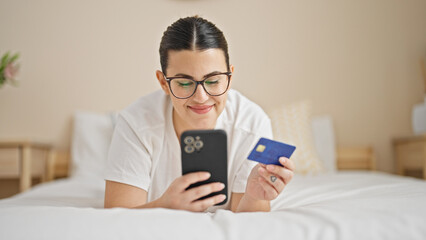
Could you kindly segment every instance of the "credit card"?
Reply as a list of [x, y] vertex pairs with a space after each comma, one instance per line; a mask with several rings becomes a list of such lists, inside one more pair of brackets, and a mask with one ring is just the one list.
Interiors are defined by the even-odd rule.
[[283, 157], [290, 158], [294, 151], [295, 151], [296, 147], [291, 145], [276, 141], [264, 138], [261, 138], [255, 146], [248, 157], [249, 160], [251, 160], [266, 164], [270, 164], [281, 165], [279, 162], [279, 157]]

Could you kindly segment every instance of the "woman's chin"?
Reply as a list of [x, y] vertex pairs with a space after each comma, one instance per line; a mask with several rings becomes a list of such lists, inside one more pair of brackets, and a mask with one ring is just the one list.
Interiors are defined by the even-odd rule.
[[194, 130], [210, 129], [214, 129], [216, 124], [217, 117], [212, 114], [213, 113], [209, 113], [207, 114], [203, 114], [192, 116], [196, 118], [192, 118], [189, 122], [191, 122], [191, 128], [196, 129]]
[[192, 128], [194, 130], [201, 130], [210, 129], [214, 129], [215, 126], [213, 125], [207, 124], [203, 125], [197, 124], [198, 125], [193, 125]]
[[216, 121], [213, 121], [209, 119], [201, 119], [203, 120], [199, 120], [192, 124], [191, 123], [191, 128], [195, 130], [212, 129], [214, 129]]

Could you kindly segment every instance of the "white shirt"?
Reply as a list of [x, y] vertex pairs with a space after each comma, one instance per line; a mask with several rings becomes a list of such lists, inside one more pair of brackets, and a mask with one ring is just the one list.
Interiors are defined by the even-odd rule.
[[[182, 175], [180, 145], [173, 126], [172, 115], [173, 106], [170, 98], [161, 90], [142, 97], [119, 113], [109, 151], [105, 179], [130, 185], [146, 190], [148, 194], [148, 202], [158, 199], [167, 189], [174, 180]], [[228, 199], [232, 192], [237, 193], [244, 193], [248, 176], [256, 163], [247, 159], [250, 152], [261, 136], [272, 139], [272, 131], [270, 119], [260, 107], [235, 90], [231, 89], [227, 92], [228, 96], [225, 108], [218, 118], [214, 129], [223, 129], [227, 134], [228, 152]], [[209, 208], [208, 211], [213, 211], [217, 209], [230, 209], [230, 203], [229, 198], [226, 204]]]

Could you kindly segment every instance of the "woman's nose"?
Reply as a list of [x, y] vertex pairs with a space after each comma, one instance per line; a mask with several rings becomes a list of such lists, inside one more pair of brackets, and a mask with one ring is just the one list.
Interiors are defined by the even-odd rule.
[[201, 84], [200, 83], [197, 87], [197, 88], [194, 94], [193, 99], [197, 101], [198, 102], [202, 103], [206, 101], [209, 97], [208, 93], [206, 92]]

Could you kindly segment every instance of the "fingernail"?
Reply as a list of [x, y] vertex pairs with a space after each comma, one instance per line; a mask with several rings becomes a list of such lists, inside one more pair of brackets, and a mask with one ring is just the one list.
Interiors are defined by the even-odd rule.
[[211, 174], [208, 172], [207, 172], [204, 174], [205, 178], [210, 178]]
[[219, 196], [219, 200], [222, 201], [226, 199], [226, 196], [222, 194], [220, 195]]
[[275, 166], [271, 165], [267, 165], [266, 168], [271, 171], [274, 170]]
[[281, 157], [280, 160], [283, 164], [284, 163], [286, 162], [286, 158], [285, 157]]
[[221, 189], [225, 188], [225, 184], [221, 183], [220, 182], [220, 187]]

